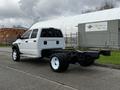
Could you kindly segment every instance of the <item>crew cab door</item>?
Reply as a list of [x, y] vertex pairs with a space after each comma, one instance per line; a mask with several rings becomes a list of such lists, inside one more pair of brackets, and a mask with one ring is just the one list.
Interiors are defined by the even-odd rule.
[[28, 56], [29, 55], [33, 56], [33, 57], [37, 55], [37, 37], [38, 29], [32, 29], [34, 30], [29, 30], [23, 34], [23, 37], [22, 35], [21, 40], [19, 44], [20, 50], [20, 52], [26, 56], [27, 55]]
[[37, 56], [38, 52], [36, 51], [38, 51], [37, 46], [37, 42], [38, 42], [37, 38], [38, 34], [38, 29], [33, 29], [29, 39], [28, 45], [29, 43], [28, 49], [29, 47], [28, 54], [30, 55]]
[[22, 54], [29, 54], [29, 48], [30, 50], [29, 45], [29, 38], [31, 34], [32, 30], [29, 30], [27, 31], [22, 35], [19, 43], [18, 43], [20, 51]]

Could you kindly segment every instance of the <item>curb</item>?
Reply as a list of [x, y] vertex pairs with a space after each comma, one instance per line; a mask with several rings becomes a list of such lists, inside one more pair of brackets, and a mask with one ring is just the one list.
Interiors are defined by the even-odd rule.
[[105, 67], [113, 69], [119, 69], [120, 71], [120, 65], [107, 64], [103, 64], [95, 63], [94, 65], [96, 66]]

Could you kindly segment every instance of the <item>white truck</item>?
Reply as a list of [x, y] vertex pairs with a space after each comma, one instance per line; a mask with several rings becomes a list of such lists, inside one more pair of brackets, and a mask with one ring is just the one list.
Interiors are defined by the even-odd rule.
[[69, 65], [69, 64], [73, 64], [78, 63], [82, 66], [89, 66], [93, 64], [95, 60], [99, 58], [100, 54], [108, 56], [110, 55], [110, 51], [109, 50], [93, 51], [88, 51], [70, 50], [66, 50], [65, 47], [65, 41], [62, 33], [60, 29], [55, 28], [51, 28], [47, 27], [49, 28], [37, 28], [31, 29], [27, 31], [14, 42], [13, 41], [12, 48], [12, 59], [15, 61], [20, 61], [20, 57], [24, 56], [25, 57], [38, 58], [42, 58], [46, 57], [50, 59], [50, 65], [52, 70], [56, 72], [61, 72], [66, 71]]

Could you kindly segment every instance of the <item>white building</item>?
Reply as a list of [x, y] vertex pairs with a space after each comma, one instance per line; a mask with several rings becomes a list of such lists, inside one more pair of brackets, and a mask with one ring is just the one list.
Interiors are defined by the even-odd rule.
[[73, 16], [65, 17], [60, 17], [55, 19], [43, 21], [41, 21], [33, 25], [32, 28], [35, 27], [47, 27], [45, 26], [50, 27], [54, 27], [61, 28], [64, 34], [66, 31], [66, 33], [73, 32], [77, 32], [78, 30], [79, 29], [75, 26], [78, 26], [78, 24], [87, 23], [93, 22], [104, 21], [120, 19], [120, 8], [117, 8], [113, 9], [106, 10], [100, 11], [98, 11], [90, 13]]
[[[50, 20], [39, 22], [35, 24], [31, 27], [31, 29], [36, 27], [53, 27], [58, 28], [62, 30], [64, 34], [69, 33], [73, 33], [77, 32], [81, 33], [79, 37], [79, 45], [83, 47], [83, 46], [88, 47], [113, 47], [117, 48], [120, 47], [120, 16], [120, 8], [116, 8], [107, 10], [99, 11], [98, 11], [90, 13], [73, 16], [67, 17], [61, 17], [51, 20]], [[104, 34], [104, 36], [101, 35], [103, 34], [95, 34], [99, 32], [103, 32]], [[91, 33], [95, 32], [96, 33], [92, 34], [92, 38], [88, 33], [92, 32]], [[105, 35], [105, 32], [107, 32], [107, 35]], [[88, 36], [85, 36], [86, 33]], [[103, 38], [100, 37], [104, 37], [105, 38]], [[99, 38], [101, 38], [101, 39], [97, 39]], [[84, 31], [85, 33], [83, 33]], [[114, 32], [114, 36], [113, 34]], [[99, 37], [97, 37], [98, 35]], [[88, 27], [89, 26], [91, 27]]]

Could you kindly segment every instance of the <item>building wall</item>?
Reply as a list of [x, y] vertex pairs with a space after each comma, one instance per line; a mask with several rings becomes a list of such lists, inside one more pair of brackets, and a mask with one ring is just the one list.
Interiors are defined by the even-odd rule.
[[27, 30], [23, 29], [9, 28], [1, 28], [0, 31], [0, 44], [10, 44], [18, 38], [16, 37], [20, 34], [22, 34]]
[[78, 46], [81, 47], [88, 47], [85, 45], [87, 45], [85, 32], [85, 24], [79, 24], [78, 27]]
[[77, 25], [80, 27], [78, 27], [79, 35], [79, 43], [80, 47], [105, 47], [114, 48], [118, 48], [118, 20], [114, 20], [112, 21], [107, 21], [107, 30], [105, 31], [96, 31], [86, 32], [85, 29], [86, 24], [81, 24]]
[[118, 31], [118, 44], [120, 49], [120, 19], [118, 22], [118, 28], [119, 26]]
[[119, 24], [118, 26], [119, 23], [118, 22], [120, 21], [116, 20], [111, 20], [113, 21], [109, 21], [108, 24], [108, 29], [109, 39], [109, 43], [110, 47], [115, 48], [119, 48], [118, 35], [118, 30], [119, 26], [118, 28]]

